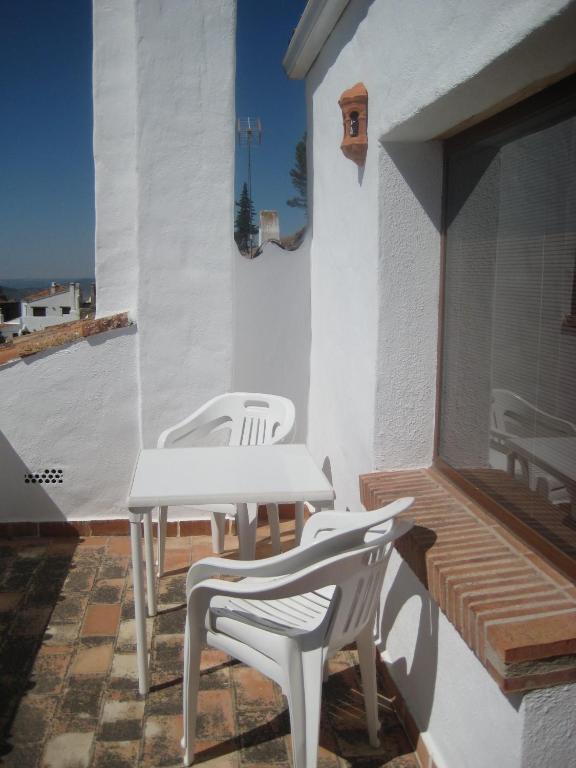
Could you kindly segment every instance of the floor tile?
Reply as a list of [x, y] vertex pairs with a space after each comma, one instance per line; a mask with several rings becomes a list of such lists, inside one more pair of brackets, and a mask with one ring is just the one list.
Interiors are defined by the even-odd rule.
[[20, 702], [15, 716], [11, 726], [13, 737], [13, 742], [43, 742], [48, 734], [54, 714], [58, 705], [58, 700], [54, 697], [42, 696], [31, 694], [24, 697]]
[[94, 737], [94, 733], [77, 733], [71, 732], [58, 735], [50, 740], [46, 746], [41, 764], [42, 768], [89, 768], [91, 760], [91, 749]]
[[117, 579], [101, 579], [96, 582], [91, 592], [90, 601], [93, 603], [104, 603], [108, 604], [119, 603], [121, 599], [121, 595], [125, 585], [125, 581], [122, 577]]
[[120, 602], [110, 604], [100, 603], [95, 603], [91, 604], [87, 607], [81, 632], [82, 636], [115, 636], [117, 632], [120, 619], [121, 607]]
[[133, 768], [138, 765], [138, 758], [140, 747], [140, 743], [135, 741], [115, 742], [103, 742], [97, 741], [94, 752], [93, 765], [99, 768]]
[[71, 671], [73, 675], [91, 675], [106, 674], [108, 671], [112, 662], [114, 648], [111, 642], [106, 644], [93, 647], [81, 647], [79, 650], [73, 663]]
[[15, 609], [22, 599], [24, 592], [2, 592], [0, 595], [0, 613], [12, 611]]

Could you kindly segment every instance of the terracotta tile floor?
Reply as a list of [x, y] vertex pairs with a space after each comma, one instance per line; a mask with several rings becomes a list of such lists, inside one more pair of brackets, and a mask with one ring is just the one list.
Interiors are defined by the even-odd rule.
[[[211, 553], [209, 537], [168, 539], [167, 574], [159, 581], [160, 613], [150, 622], [152, 689], [145, 701], [137, 692], [131, 580], [129, 573], [129, 540], [120, 536], [82, 539], [0, 539], [0, 764], [17, 768], [111, 768], [177, 766], [181, 765], [181, 683], [184, 580], [186, 565]], [[272, 767], [287, 768], [290, 764], [289, 722], [285, 703], [278, 687], [262, 676], [214, 650], [204, 652], [199, 709], [197, 763], [208, 768]], [[360, 768], [417, 768], [418, 763], [387, 699], [381, 697], [381, 749], [368, 747], [355, 653], [346, 650], [332, 661], [330, 680], [325, 684], [319, 766], [326, 768], [353, 766]], [[259, 528], [259, 557], [268, 552], [267, 528]], [[293, 542], [289, 523], [283, 523], [283, 545], [286, 549]], [[236, 541], [231, 537], [226, 541], [232, 552]]]

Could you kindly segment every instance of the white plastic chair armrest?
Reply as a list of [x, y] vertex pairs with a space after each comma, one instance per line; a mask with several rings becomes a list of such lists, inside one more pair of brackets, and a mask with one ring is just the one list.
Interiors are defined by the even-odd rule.
[[216, 575], [225, 576], [236, 576], [244, 578], [275, 578], [291, 574], [315, 563], [319, 560], [332, 555], [341, 550], [339, 543], [346, 536], [346, 532], [335, 531], [321, 541], [313, 542], [314, 547], [309, 544], [302, 544], [286, 552], [256, 561], [238, 561], [215, 557], [208, 557], [194, 563], [189, 570], [187, 577], [186, 588], [187, 594], [196, 585]]
[[211, 412], [222, 396], [217, 396], [204, 404], [191, 414], [176, 424], [169, 427], [160, 434], [157, 443], [157, 448], [164, 448], [174, 439], [178, 437], [180, 432], [184, 429], [196, 423], [200, 426], [207, 421], [211, 421]]

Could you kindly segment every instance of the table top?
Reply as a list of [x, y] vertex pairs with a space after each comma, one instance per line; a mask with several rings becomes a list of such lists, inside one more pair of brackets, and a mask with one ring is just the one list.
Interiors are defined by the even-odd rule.
[[510, 446], [545, 470], [568, 481], [576, 481], [576, 436], [557, 437], [534, 437], [524, 438], [508, 437], [507, 441]]
[[206, 447], [143, 449], [140, 453], [135, 470], [128, 501], [129, 508], [144, 507], [222, 503], [329, 501], [334, 498], [333, 488], [324, 474], [317, 466], [305, 446], [296, 444], [246, 447]]

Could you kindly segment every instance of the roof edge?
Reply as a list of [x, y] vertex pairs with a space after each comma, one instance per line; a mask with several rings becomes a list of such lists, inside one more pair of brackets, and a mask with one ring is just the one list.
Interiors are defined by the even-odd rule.
[[290, 79], [303, 79], [307, 74], [340, 17], [351, 0], [308, 0], [307, 4], [298, 25], [295, 30], [283, 60], [283, 67]]

